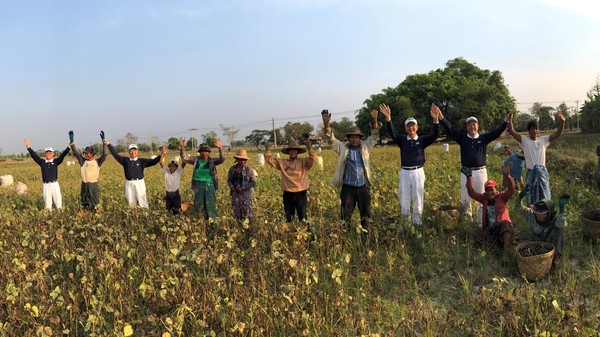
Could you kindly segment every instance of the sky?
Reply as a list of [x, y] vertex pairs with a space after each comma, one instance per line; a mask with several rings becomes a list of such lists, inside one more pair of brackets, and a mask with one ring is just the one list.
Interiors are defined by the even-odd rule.
[[79, 147], [99, 141], [98, 131], [104, 130], [108, 139], [115, 143], [130, 132], [147, 144], [152, 136], [165, 142], [171, 137], [197, 137], [212, 130], [226, 142], [219, 125], [241, 129], [237, 139], [242, 139], [254, 129], [269, 129], [293, 122], [319, 123], [321, 109], [329, 109], [334, 119], [351, 118], [370, 96], [401, 83], [407, 76], [442, 69], [449, 60], [460, 57], [484, 69], [500, 71], [520, 111], [526, 111], [533, 101], [556, 107], [563, 101], [569, 106], [581, 106], [600, 73], [600, 1], [590, 0], [204, 0], [135, 1], [107, 0], [16, 1], [0, 0], [0, 148], [3, 154], [25, 153], [23, 139], [28, 136], [34, 149], [68, 147], [68, 130], [73, 130]]

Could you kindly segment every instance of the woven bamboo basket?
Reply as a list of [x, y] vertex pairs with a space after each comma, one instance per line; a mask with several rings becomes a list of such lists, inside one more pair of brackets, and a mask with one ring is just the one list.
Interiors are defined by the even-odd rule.
[[600, 238], [600, 221], [592, 220], [598, 218], [600, 214], [600, 210], [595, 210], [591, 211], [585, 212], [581, 214], [582, 227], [583, 231], [588, 238], [592, 239], [596, 239]]
[[[537, 281], [546, 276], [549, 272], [552, 265], [553, 257], [555, 250], [553, 243], [538, 241], [529, 241], [527, 242], [523, 242], [517, 245], [516, 252], [518, 267], [520, 273], [526, 277], [530, 281]], [[545, 253], [531, 256], [522, 256], [521, 251], [528, 249], [537, 249], [542, 248], [549, 251]]]

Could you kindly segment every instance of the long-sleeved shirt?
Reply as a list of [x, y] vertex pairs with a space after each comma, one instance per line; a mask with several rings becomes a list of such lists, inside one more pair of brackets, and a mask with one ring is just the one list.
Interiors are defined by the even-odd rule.
[[503, 122], [501, 126], [491, 132], [483, 134], [479, 134], [475, 137], [471, 137], [469, 134], [457, 130], [452, 127], [449, 121], [444, 118], [440, 122], [446, 133], [460, 145], [461, 157], [461, 165], [468, 167], [482, 167], [486, 165], [487, 145], [500, 136], [506, 128], [508, 124], [507, 122]]
[[548, 213], [551, 219], [543, 226], [537, 222], [534, 211], [530, 208], [525, 206], [522, 202], [522, 198], [516, 198], [515, 203], [515, 210], [517, 211], [527, 220], [529, 229], [530, 231], [541, 239], [543, 239], [552, 228], [552, 227], [565, 228], [567, 223], [566, 213], [555, 214], [553, 206]]
[[309, 157], [297, 158], [293, 160], [287, 159], [278, 159], [271, 156], [265, 156], [265, 162], [269, 165], [281, 171], [281, 190], [288, 192], [299, 192], [309, 189], [309, 183], [308, 172], [313, 166], [317, 159], [317, 155], [314, 149], [310, 148], [309, 153]]
[[[497, 223], [501, 223], [503, 221], [511, 221], [509, 216], [508, 203], [510, 199], [514, 194], [515, 190], [513, 178], [505, 175], [504, 177], [511, 180], [507, 190], [499, 193], [494, 200], [494, 204], [496, 212], [496, 219]], [[490, 228], [488, 213], [488, 205], [490, 201], [488, 197], [484, 194], [476, 192], [474, 189], [473, 178], [469, 177], [467, 180], [466, 186], [469, 196], [483, 205], [482, 220], [482, 229], [486, 229]]]
[[[346, 171], [348, 157], [350, 153], [350, 145], [342, 142], [340, 140], [336, 139], [333, 132], [329, 135], [332, 149], [338, 154], [338, 160], [333, 180], [334, 187], [341, 188], [344, 183], [345, 169]], [[371, 182], [370, 156], [370, 152], [376, 144], [379, 137], [379, 128], [371, 128], [371, 134], [365, 141], [361, 141], [359, 148], [364, 170], [367, 185], [370, 186]]]
[[138, 180], [144, 178], [144, 169], [155, 165], [159, 163], [161, 157], [159, 156], [153, 159], [139, 158], [132, 159], [132, 158], [120, 156], [114, 147], [109, 143], [108, 147], [115, 160], [123, 166], [125, 177], [128, 180]]
[[178, 190], [179, 190], [181, 177], [183, 171], [183, 167], [181, 166], [177, 168], [174, 172], [171, 172], [169, 168], [166, 166], [162, 168], [161, 167], [161, 171], [164, 175], [165, 181], [165, 186], [166, 192], [174, 192]]
[[99, 178], [99, 171], [101, 166], [105, 160], [108, 154], [108, 149], [107, 145], [103, 145], [103, 149], [102, 153], [100, 157], [92, 160], [88, 160], [82, 156], [74, 144], [71, 147], [74, 156], [78, 161], [81, 167], [81, 175], [83, 183], [93, 183], [98, 182]]
[[49, 160], [43, 159], [34, 151], [29, 146], [27, 149], [31, 157], [41, 168], [42, 175], [42, 179], [44, 183], [48, 183], [56, 181], [58, 178], [58, 167], [63, 161], [66, 156], [69, 152], [70, 148], [68, 147], [63, 151], [59, 157]]
[[439, 124], [434, 124], [433, 134], [421, 136], [417, 136], [414, 138], [410, 138], [406, 135], [402, 135], [397, 133], [391, 121], [386, 122], [388, 131], [400, 149], [401, 155], [401, 161], [400, 159], [401, 166], [408, 167], [412, 167], [423, 166], [425, 162], [425, 148], [433, 144], [439, 135]]

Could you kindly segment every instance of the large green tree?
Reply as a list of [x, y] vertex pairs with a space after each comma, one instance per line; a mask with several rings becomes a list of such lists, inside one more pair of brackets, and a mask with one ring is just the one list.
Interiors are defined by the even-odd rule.
[[210, 131], [206, 133], [202, 135], [201, 135], [203, 143], [209, 146], [210, 147], [214, 147], [215, 140], [217, 139], [217, 135], [215, 131]]
[[301, 140], [304, 134], [309, 134], [313, 131], [314, 127], [310, 123], [306, 122], [302, 123], [297, 122], [291, 123], [293, 122], [289, 122], [283, 126], [285, 140], [278, 140], [278, 143], [284, 143], [288, 142], [292, 139]]
[[246, 142], [251, 144], [256, 147], [259, 148], [259, 146], [265, 143], [269, 140], [269, 137], [273, 138], [272, 137], [272, 131], [268, 130], [266, 130], [254, 129], [249, 135], [245, 137]]
[[347, 117], [343, 117], [339, 122], [337, 121], [331, 121], [331, 127], [333, 131], [336, 138], [339, 139], [344, 139], [345, 136], [348, 131], [353, 127], [354, 127], [354, 123], [351, 119]]
[[581, 114], [581, 124], [580, 124], [582, 132], [600, 132], [600, 78], [597, 78], [596, 82], [593, 86], [588, 92], [586, 101], [584, 102], [580, 112]]
[[554, 108], [549, 106], [545, 106], [539, 102], [535, 102], [530, 109], [530, 114], [534, 116], [538, 121], [540, 130], [554, 129], [555, 125], [554, 114]]
[[170, 137], [167, 142], [167, 146], [169, 150], [175, 150], [179, 149], [179, 142], [178, 138], [174, 137]]
[[[392, 122], [398, 128], [404, 125], [403, 121], [409, 117], [417, 118], [421, 132], [430, 132], [432, 125], [429, 110], [430, 105], [434, 103], [438, 105], [447, 119], [456, 127], [461, 127], [468, 116], [474, 115], [478, 118], [481, 130], [492, 129], [498, 126], [516, 101], [511, 96], [500, 71], [493, 71], [480, 68], [462, 58], [456, 58], [447, 62], [445, 68], [432, 71], [426, 74], [416, 74], [407, 76], [396, 88], [388, 87], [364, 101], [364, 107], [359, 110], [356, 117], [356, 124], [364, 132], [370, 132], [370, 121], [369, 110], [378, 108], [379, 104], [384, 103], [388, 104], [392, 110]], [[384, 127], [381, 131], [382, 136], [387, 136], [387, 131]]]

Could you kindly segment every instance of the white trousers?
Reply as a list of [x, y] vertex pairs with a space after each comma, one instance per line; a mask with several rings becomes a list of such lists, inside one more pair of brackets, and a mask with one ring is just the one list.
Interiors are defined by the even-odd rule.
[[423, 167], [413, 170], [407, 170], [401, 169], [399, 172], [399, 177], [398, 196], [401, 208], [401, 214], [406, 217], [410, 212], [411, 203], [412, 201], [412, 223], [416, 225], [422, 225], [422, 218], [424, 199], [424, 190], [425, 176]]
[[62, 199], [60, 187], [57, 181], [50, 183], [43, 183], [43, 198], [45, 205], [45, 209], [50, 210], [52, 209], [53, 201], [57, 209], [62, 209]]
[[147, 200], [145, 180], [141, 179], [139, 180], [127, 180], [125, 184], [125, 193], [126, 199], [130, 207], [136, 206], [140, 205], [139, 206], [143, 208], [149, 208]]
[[[466, 183], [467, 179], [464, 174], [460, 173], [461, 199], [461, 203], [466, 215], [472, 220], [474, 220], [480, 227], [482, 224], [482, 205], [478, 202], [476, 202], [476, 210], [477, 218], [473, 219], [472, 205], [473, 200], [469, 197], [468, 192], [466, 188]], [[487, 173], [487, 169], [483, 167], [483, 169], [471, 171], [473, 179], [474, 186], [474, 190], [480, 193], [484, 193], [484, 185], [488, 178]]]

